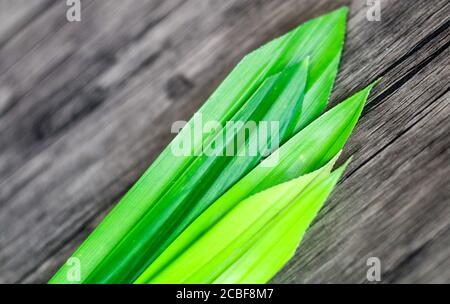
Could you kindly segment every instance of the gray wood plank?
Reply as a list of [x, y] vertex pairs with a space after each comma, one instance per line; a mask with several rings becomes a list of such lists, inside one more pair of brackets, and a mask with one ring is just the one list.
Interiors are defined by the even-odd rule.
[[[0, 48], [0, 282], [46, 282], [149, 165], [171, 138], [170, 127], [172, 121], [189, 118], [245, 53], [304, 21], [344, 4], [351, 4], [345, 49], [340, 71], [330, 106], [381, 76], [382, 80], [372, 94], [362, 118], [344, 153], [355, 157], [346, 175], [308, 233], [297, 255], [273, 282], [365, 282], [366, 260], [370, 255], [381, 258], [383, 282], [450, 282], [449, 247], [449, 134], [448, 56], [450, 4], [445, 0], [419, 1], [383, 1], [382, 22], [368, 22], [365, 1], [220, 1], [212, 0], [166, 1], [110, 0], [106, 1], [83, 1], [83, 22], [66, 23], [63, 3], [50, 5], [6, 41]], [[19, 16], [33, 16], [32, 11], [10, 7]]]

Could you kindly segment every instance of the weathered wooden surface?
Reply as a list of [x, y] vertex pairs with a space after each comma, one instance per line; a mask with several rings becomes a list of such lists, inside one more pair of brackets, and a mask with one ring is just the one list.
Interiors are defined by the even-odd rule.
[[65, 17], [65, 1], [29, 0], [0, 0], [0, 282], [46, 282], [147, 167], [171, 138], [170, 127], [172, 121], [189, 118], [245, 53], [304, 21], [345, 4], [351, 6], [344, 54], [331, 105], [383, 75], [382, 80], [371, 96], [362, 118], [345, 151], [345, 156], [355, 155], [344, 178], [306, 236], [297, 255], [273, 281], [278, 282], [366, 282], [367, 257], [379, 257], [382, 264], [382, 282], [450, 282], [450, 109], [449, 104], [450, 56], [450, 3], [446, 0], [382, 0], [381, 22], [368, 22], [366, 1], [232, 0], [192, 0], [148, 1], [134, 0], [82, 1], [82, 22], [68, 23]]

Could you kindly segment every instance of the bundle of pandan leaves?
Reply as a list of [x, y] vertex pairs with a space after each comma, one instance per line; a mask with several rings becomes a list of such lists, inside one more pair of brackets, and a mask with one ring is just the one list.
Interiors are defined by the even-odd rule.
[[[345, 100], [323, 114], [338, 70], [345, 34], [347, 8], [343, 8], [309, 21], [245, 56], [196, 114], [206, 121], [219, 122], [210, 131], [192, 137], [195, 127], [194, 119], [188, 122], [171, 143], [73, 255], [80, 263], [81, 277], [78, 283], [264, 283], [269, 281], [293, 255], [305, 232], [342, 175], [348, 162], [333, 171], [337, 158], [357, 122], [373, 84]], [[224, 137], [223, 126], [230, 122], [278, 122], [278, 134], [265, 137], [266, 151], [251, 154], [238, 152], [248, 150], [261, 125], [249, 130], [239, 124]], [[70, 265], [64, 264], [49, 283], [73, 283], [66, 278]], [[236, 139], [244, 131], [250, 133], [240, 146], [235, 146]], [[223, 153], [202, 153], [207, 146], [219, 152], [234, 150], [234, 155]], [[177, 156], [174, 152], [181, 144], [188, 153]]]

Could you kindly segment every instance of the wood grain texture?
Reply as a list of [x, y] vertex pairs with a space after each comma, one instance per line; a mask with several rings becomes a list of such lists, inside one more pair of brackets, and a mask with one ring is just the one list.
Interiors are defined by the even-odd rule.
[[0, 282], [42, 283], [47, 281], [151, 163], [173, 136], [170, 132], [171, 122], [190, 117], [244, 54], [307, 20], [345, 4], [351, 7], [341, 70], [329, 105], [333, 105], [379, 77], [383, 78], [372, 94], [362, 117], [344, 152], [344, 156], [355, 155], [345, 176], [307, 234], [296, 256], [274, 279], [275, 283], [346, 282], [366, 282], [367, 257], [380, 257], [382, 265], [382, 282], [450, 282], [450, 95], [449, 91], [450, 69], [450, 3], [445, 0], [382, 0], [381, 22], [369, 22], [366, 18], [366, 1], [232, 0], [192, 0], [148, 1], [134, 0], [82, 1], [82, 22], [67, 23], [64, 1], [1, 1], [0, 44]]

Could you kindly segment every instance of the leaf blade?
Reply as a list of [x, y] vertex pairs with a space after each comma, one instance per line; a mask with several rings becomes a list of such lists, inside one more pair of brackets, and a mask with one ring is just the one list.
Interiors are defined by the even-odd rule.
[[349, 162], [349, 161], [327, 176], [327, 178], [319, 182], [317, 181], [310, 186], [311, 190], [305, 194], [280, 214], [279, 218], [273, 221], [267, 231], [262, 234], [255, 245], [248, 251], [236, 262], [216, 279], [212, 282], [217, 284], [230, 283], [237, 283], [241, 284], [250, 283], [267, 283], [293, 256], [308, 228], [332, 191], [339, 179], [342, 175]]

